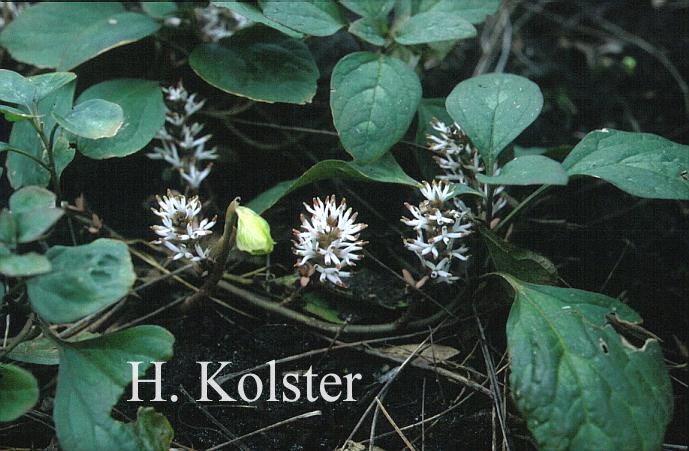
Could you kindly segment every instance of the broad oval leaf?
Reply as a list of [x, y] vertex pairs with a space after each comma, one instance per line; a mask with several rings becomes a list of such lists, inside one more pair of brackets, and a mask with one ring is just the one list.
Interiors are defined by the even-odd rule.
[[646, 198], [675, 199], [689, 200], [689, 180], [686, 175], [689, 168], [689, 146], [678, 144], [654, 134], [628, 132], [613, 130], [600, 130], [589, 133], [570, 153], [562, 164], [570, 176], [583, 175], [600, 178], [633, 195]]
[[485, 74], [465, 80], [455, 87], [446, 100], [447, 111], [466, 133], [477, 148], [486, 164], [490, 167], [502, 150], [536, 119], [543, 105], [543, 96], [538, 86], [526, 78], [510, 74]]
[[328, 36], [334, 34], [346, 24], [335, 1], [331, 0], [290, 1], [272, 0], [262, 0], [260, 3], [263, 9], [263, 13], [266, 17], [292, 29], [309, 35], [318, 36]]
[[52, 266], [52, 271], [33, 278], [27, 281], [27, 286], [30, 302], [35, 312], [48, 321], [58, 323], [71, 322], [102, 309], [114, 303], [127, 294], [136, 279], [126, 243], [110, 239], [99, 239], [89, 244], [74, 247], [56, 246], [49, 249], [46, 255]]
[[246, 205], [259, 214], [267, 210], [283, 197], [298, 188], [321, 180], [334, 178], [401, 184], [416, 187], [418, 182], [405, 174], [392, 155], [386, 154], [377, 161], [369, 163], [350, 162], [338, 160], [324, 160], [311, 167], [298, 179], [283, 181], [259, 195]]
[[0, 274], [9, 277], [28, 277], [46, 273], [51, 270], [51, 266], [50, 261], [44, 256], [32, 252], [21, 255], [12, 254], [0, 256]]
[[[33, 160], [25, 156], [10, 152], [6, 160], [7, 175], [11, 185], [15, 189], [25, 186], [34, 185], [44, 187], [48, 185], [50, 178], [48, 170], [38, 164]], [[75, 85], [74, 80], [54, 91], [38, 102], [38, 113], [43, 117], [45, 129], [49, 131], [56, 124], [50, 113], [67, 114], [72, 108]], [[10, 136], [9, 144], [13, 147], [24, 150], [48, 165], [48, 157], [43, 148], [43, 144], [30, 123], [23, 121], [14, 124]], [[55, 153], [56, 164], [59, 172], [74, 158], [74, 150], [70, 148], [62, 133], [58, 131]]]
[[451, 13], [435, 12], [424, 12], [411, 17], [403, 24], [394, 37], [397, 42], [403, 45], [412, 45], [460, 39], [464, 39], [476, 36], [477, 31], [473, 25], [459, 15]]
[[218, 44], [203, 44], [195, 48], [189, 59], [190, 66], [202, 79], [219, 89], [232, 94], [264, 102], [282, 102], [300, 104], [309, 103], [316, 92], [319, 71], [307, 46], [303, 43], [270, 28], [255, 26], [238, 33]]
[[22, 14], [9, 24], [0, 35], [0, 45], [8, 49], [14, 59], [40, 67], [68, 70], [110, 49], [133, 42], [154, 33], [160, 28], [160, 24], [154, 19], [143, 14], [126, 11], [120, 2], [43, 2], [25, 9]]
[[134, 153], [146, 146], [163, 126], [165, 119], [165, 105], [158, 82], [138, 79], [118, 79], [104, 82], [90, 87], [79, 96], [77, 104], [94, 99], [103, 99], [119, 105], [123, 111], [123, 124], [114, 137], [94, 140], [85, 138], [78, 139], [78, 148], [80, 152], [90, 158], [101, 159], [116, 157], [123, 157]]
[[580, 290], [525, 283], [507, 275], [502, 275], [515, 290], [515, 299], [507, 323], [508, 350], [511, 361], [510, 383], [513, 397], [540, 449], [565, 449], [656, 450], [661, 448], [665, 430], [672, 416], [673, 402], [671, 383], [657, 339], [649, 338], [638, 348], [615, 330], [614, 323], [634, 328], [642, 321], [639, 315], [620, 301], [600, 294]]
[[[60, 350], [60, 362], [53, 414], [58, 439], [62, 448], [74, 451], [150, 449], [154, 450], [169, 449], [169, 442], [164, 443], [172, 434], [169, 424], [163, 434], [159, 433], [160, 421], [151, 421], [150, 412], [140, 412], [137, 423], [122, 423], [111, 418], [111, 410], [132, 379], [132, 366], [127, 362], [141, 362], [138, 374], [140, 378], [153, 361], [166, 361], [172, 356], [174, 336], [159, 326], [140, 326], [92, 339], [71, 343], [62, 343]], [[162, 442], [151, 442], [157, 435]], [[156, 433], [146, 435], [145, 430]]]
[[39, 394], [38, 384], [34, 376], [28, 371], [14, 365], [0, 363], [0, 422], [6, 422], [15, 420], [32, 408], [38, 400]]
[[212, 4], [229, 9], [234, 12], [241, 15], [254, 22], [263, 24], [277, 30], [294, 38], [302, 38], [303, 34], [282, 25], [266, 17], [256, 4], [248, 1], [212, 1]]
[[122, 125], [124, 118], [124, 114], [122, 108], [117, 104], [101, 99], [91, 99], [76, 105], [71, 112], [64, 116], [53, 112], [53, 116], [57, 123], [66, 130], [78, 136], [91, 139], [97, 139], [115, 136]]
[[16, 224], [18, 240], [19, 243], [25, 243], [37, 240], [64, 215], [64, 211], [60, 208], [56, 208], [56, 198], [55, 194], [44, 188], [36, 186], [22, 187], [11, 195], [9, 202], [11, 211]]
[[489, 176], [482, 174], [477, 174], [477, 178], [481, 183], [497, 185], [566, 185], [568, 182], [568, 175], [560, 163], [556, 161], [541, 155], [529, 155], [515, 158], [504, 165], [500, 170], [499, 174], [493, 176]]
[[379, 158], [404, 136], [413, 118], [421, 97], [421, 85], [415, 72], [401, 61], [392, 57], [366, 52], [356, 52], [346, 56], [339, 61], [332, 72], [330, 104], [336, 129], [345, 148], [355, 159], [370, 161]]

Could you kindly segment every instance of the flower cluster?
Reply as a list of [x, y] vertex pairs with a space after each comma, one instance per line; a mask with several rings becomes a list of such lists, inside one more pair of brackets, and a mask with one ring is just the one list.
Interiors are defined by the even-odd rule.
[[216, 42], [224, 38], [230, 37], [237, 31], [248, 26], [251, 22], [245, 17], [226, 8], [209, 4], [207, 7], [195, 9], [195, 15], [197, 20], [201, 25], [201, 32], [202, 36], [205, 41]]
[[153, 213], [161, 218], [162, 225], [155, 225], [151, 228], [159, 237], [153, 244], [161, 244], [171, 251], [173, 260], [185, 259], [195, 262], [207, 259], [209, 254], [208, 248], [204, 248], [201, 243], [202, 239], [212, 234], [212, 228], [216, 223], [216, 217], [210, 220], [206, 218], [199, 220], [202, 206], [198, 196], [188, 198], [182, 195], [175, 194], [168, 190], [167, 196], [156, 196], [160, 210], [152, 209]]
[[462, 262], [468, 259], [468, 247], [464, 245], [463, 239], [471, 233], [471, 224], [468, 210], [457, 209], [454, 204], [455, 186], [446, 180], [441, 181], [423, 182], [420, 191], [425, 198], [418, 206], [405, 203], [405, 207], [410, 211], [411, 218], [404, 217], [400, 220], [415, 231], [417, 237], [405, 239], [405, 247], [417, 255], [425, 271], [433, 281], [451, 283], [459, 279], [451, 270], [455, 259]]
[[297, 264], [303, 277], [309, 278], [316, 272], [320, 273], [319, 280], [323, 282], [327, 281], [341, 287], [346, 286], [342, 280], [350, 276], [350, 272], [341, 270], [347, 267], [355, 266], [355, 262], [361, 259], [363, 255], [356, 253], [362, 250], [366, 242], [359, 239], [360, 233], [368, 225], [361, 223], [356, 223], [357, 213], [348, 208], [344, 197], [338, 205], [333, 195], [322, 200], [318, 198], [313, 199], [312, 205], [304, 204], [307, 211], [311, 216], [308, 220], [302, 213], [301, 218], [301, 230], [294, 229], [293, 253], [298, 256]]
[[207, 149], [206, 145], [213, 135], [207, 134], [200, 136], [204, 126], [197, 122], [191, 122], [190, 118], [204, 106], [206, 100], [198, 100], [195, 94], [189, 94], [181, 82], [176, 86], [171, 86], [163, 89], [166, 96], [166, 124], [158, 133], [156, 139], [160, 141], [161, 146], [157, 146], [147, 156], [152, 159], [160, 159], [166, 161], [174, 170], [178, 171], [183, 181], [194, 191], [198, 190], [201, 183], [209, 174], [213, 163], [204, 164], [208, 160], [213, 160], [218, 157], [216, 148]]
[[[428, 147], [435, 154], [434, 159], [445, 174], [436, 178], [459, 184], [467, 185], [475, 190], [482, 192], [488, 196], [488, 186], [479, 182], [475, 175], [479, 173], [484, 173], [485, 169], [477, 149], [471, 143], [468, 137], [461, 129], [456, 122], [449, 126], [434, 118], [431, 122], [431, 126], [437, 133], [428, 136]], [[493, 191], [492, 210], [493, 216], [508, 204], [504, 194], [504, 186], [496, 186]], [[465, 211], [468, 207], [460, 200], [456, 198], [455, 203], [457, 208]], [[497, 175], [500, 169], [496, 162], [493, 169], [493, 174]], [[479, 215], [484, 207], [478, 204], [477, 208]]]

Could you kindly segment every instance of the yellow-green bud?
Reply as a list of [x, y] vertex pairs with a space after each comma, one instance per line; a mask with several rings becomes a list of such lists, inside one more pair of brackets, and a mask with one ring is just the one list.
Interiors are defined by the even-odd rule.
[[248, 207], [238, 206], [236, 209], [237, 218], [236, 245], [239, 250], [246, 252], [252, 255], [264, 255], [272, 253], [275, 244], [270, 234], [270, 227], [267, 221]]

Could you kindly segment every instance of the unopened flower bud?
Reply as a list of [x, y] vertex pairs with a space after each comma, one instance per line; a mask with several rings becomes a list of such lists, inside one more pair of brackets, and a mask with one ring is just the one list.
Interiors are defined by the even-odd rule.
[[266, 220], [249, 208], [242, 206], [237, 206], [236, 213], [238, 218], [236, 236], [236, 245], [239, 250], [246, 252], [252, 255], [266, 255], [272, 252], [275, 243], [272, 238], [270, 232], [270, 226]]

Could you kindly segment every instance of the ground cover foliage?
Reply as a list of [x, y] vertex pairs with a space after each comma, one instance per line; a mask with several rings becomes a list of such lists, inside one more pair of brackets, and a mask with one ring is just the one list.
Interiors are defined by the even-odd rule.
[[[0, 447], [58, 447], [65, 450], [270, 449], [676, 449], [687, 441], [686, 423], [689, 169], [688, 6], [683, 2], [529, 2], [456, 0], [262, 1], [254, 2], [4, 2], [0, 26], [0, 320]], [[228, 390], [250, 371], [270, 385], [270, 360], [276, 360], [278, 375], [303, 375], [310, 366], [320, 374], [362, 373], [352, 402], [318, 400], [199, 402], [199, 361], [227, 362], [217, 381]], [[163, 402], [130, 402], [133, 360], [139, 377], [151, 376], [152, 361], [164, 362]], [[144, 388], [140, 398], [154, 399], [153, 387]]]

